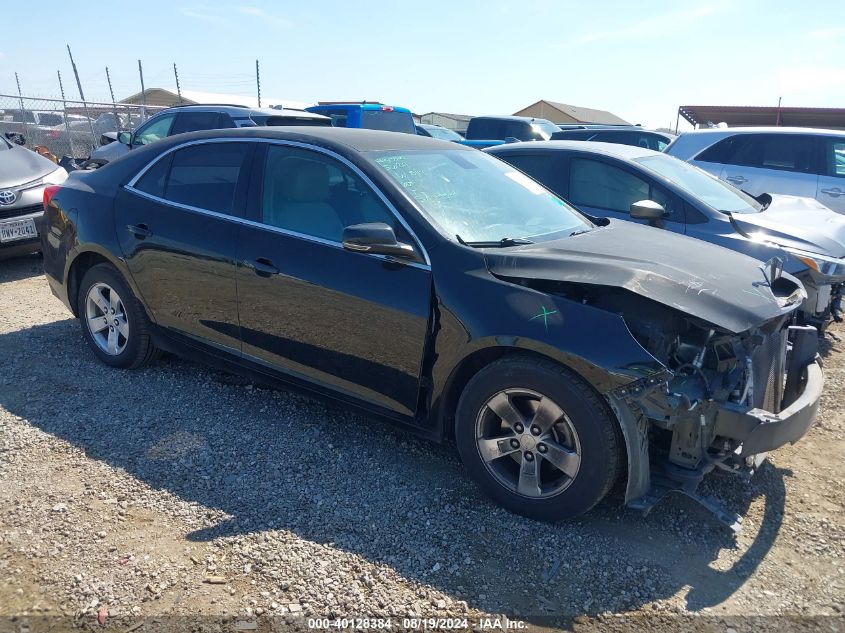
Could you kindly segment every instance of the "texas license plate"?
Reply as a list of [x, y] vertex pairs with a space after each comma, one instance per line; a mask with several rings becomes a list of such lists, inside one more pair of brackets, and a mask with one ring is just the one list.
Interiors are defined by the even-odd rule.
[[0, 223], [0, 242], [7, 242], [37, 237], [38, 235], [34, 219], [28, 218], [14, 221]]

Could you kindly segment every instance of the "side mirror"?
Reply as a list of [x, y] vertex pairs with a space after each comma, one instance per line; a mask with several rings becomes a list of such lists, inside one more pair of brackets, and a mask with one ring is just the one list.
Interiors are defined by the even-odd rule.
[[630, 209], [630, 215], [632, 219], [647, 220], [650, 225], [662, 228], [662, 221], [667, 214], [663, 206], [656, 202], [651, 200], [642, 200], [631, 204]]
[[342, 245], [344, 249], [357, 252], [386, 255], [415, 261], [419, 259], [412, 245], [398, 242], [394, 230], [388, 225], [384, 223], [363, 223], [349, 226], [344, 229], [342, 236]]
[[132, 136], [131, 132], [123, 131], [118, 134], [117, 138], [118, 142], [119, 142], [125, 145], [131, 146]]

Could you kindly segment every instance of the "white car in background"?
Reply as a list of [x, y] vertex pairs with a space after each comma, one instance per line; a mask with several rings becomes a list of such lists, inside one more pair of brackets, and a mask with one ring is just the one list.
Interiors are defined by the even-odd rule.
[[663, 151], [691, 163], [732, 184], [753, 196], [769, 193], [793, 195], [813, 198], [837, 212], [845, 215], [845, 131], [778, 127], [755, 127], [751, 128], [721, 128], [696, 130], [683, 133]]

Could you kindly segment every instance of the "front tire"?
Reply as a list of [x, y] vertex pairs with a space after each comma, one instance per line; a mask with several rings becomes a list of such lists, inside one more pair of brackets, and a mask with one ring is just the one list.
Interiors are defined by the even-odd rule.
[[98, 264], [86, 272], [81, 282], [77, 299], [77, 310], [84, 337], [99, 360], [106, 364], [117, 368], [132, 369], [144, 366], [156, 358], [159, 353], [149, 334], [149, 322], [142, 307], [121, 275], [109, 264]]
[[511, 511], [535, 519], [553, 521], [574, 517], [588, 511], [605, 496], [617, 479], [622, 462], [623, 439], [617, 422], [609, 408], [587, 383], [568, 369], [548, 360], [527, 356], [504, 357], [483, 369], [468, 382], [459, 401], [456, 418], [456, 443], [463, 462], [471, 477], [489, 497]]

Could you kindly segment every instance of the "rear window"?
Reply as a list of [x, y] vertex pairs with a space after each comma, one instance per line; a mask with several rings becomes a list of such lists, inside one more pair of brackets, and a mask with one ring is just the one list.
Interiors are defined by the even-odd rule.
[[46, 126], [54, 126], [61, 125], [63, 122], [62, 116], [60, 114], [48, 113], [40, 113], [39, 116], [39, 124]]
[[332, 120], [325, 118], [316, 118], [289, 116], [269, 116], [265, 117], [253, 116], [252, 118], [258, 125], [269, 126], [320, 126], [324, 127], [332, 125]]
[[554, 133], [558, 132], [559, 128], [544, 120], [536, 120], [532, 122], [521, 120], [499, 119], [472, 119], [469, 123], [466, 138], [472, 140], [504, 140], [508, 138], [515, 138], [522, 141], [549, 140]]
[[392, 110], [372, 110], [366, 109], [362, 111], [362, 127], [368, 129], [381, 130], [416, 134], [416, 129], [411, 113]]

